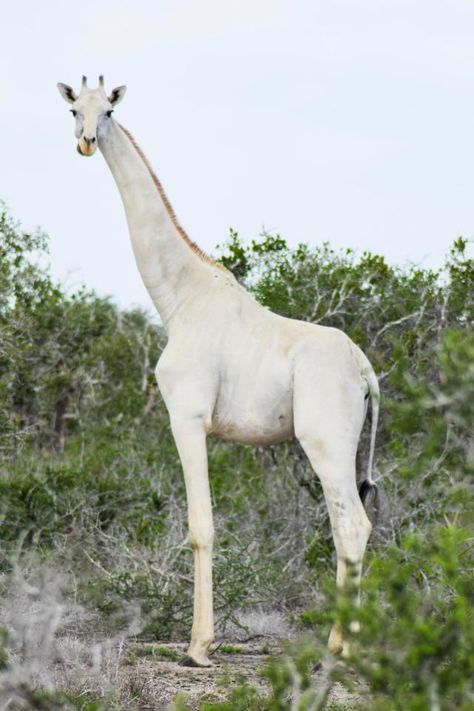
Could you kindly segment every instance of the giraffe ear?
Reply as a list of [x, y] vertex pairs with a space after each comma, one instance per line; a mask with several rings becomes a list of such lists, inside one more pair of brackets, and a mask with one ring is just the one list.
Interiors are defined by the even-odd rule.
[[116, 106], [123, 98], [126, 92], [127, 86], [123, 85], [113, 89], [108, 99], [112, 106]]
[[57, 86], [60, 93], [65, 100], [69, 103], [74, 103], [78, 98], [74, 91], [70, 86], [63, 83], [58, 83]]

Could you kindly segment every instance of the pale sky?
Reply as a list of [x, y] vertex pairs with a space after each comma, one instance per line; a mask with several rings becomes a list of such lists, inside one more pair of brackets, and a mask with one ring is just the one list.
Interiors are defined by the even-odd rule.
[[416, 262], [436, 267], [457, 235], [474, 236], [474, 1], [468, 0], [85, 0], [81, 2], [16, 0], [2, 3], [0, 57], [0, 196], [28, 230], [39, 224], [50, 235], [52, 272], [72, 287], [83, 282], [103, 295], [110, 294], [123, 305], [150, 303], [135, 267], [123, 211], [116, 187], [100, 153], [87, 160], [76, 153], [72, 118], [55, 85], [59, 80], [79, 88], [81, 74], [87, 74], [92, 87], [103, 72], [108, 89], [127, 83], [128, 93], [114, 115], [132, 132], [165, 187], [180, 221], [193, 239], [208, 252], [225, 239], [231, 226], [249, 241], [263, 228], [280, 233], [290, 244], [330, 242], [333, 246], [378, 251], [394, 263]]

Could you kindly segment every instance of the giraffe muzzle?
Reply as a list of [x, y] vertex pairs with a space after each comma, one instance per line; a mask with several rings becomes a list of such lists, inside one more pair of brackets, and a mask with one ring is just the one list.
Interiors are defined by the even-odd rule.
[[91, 156], [95, 153], [97, 144], [96, 137], [88, 138], [82, 137], [80, 141], [78, 142], [77, 146], [77, 150], [80, 155], [85, 156]]

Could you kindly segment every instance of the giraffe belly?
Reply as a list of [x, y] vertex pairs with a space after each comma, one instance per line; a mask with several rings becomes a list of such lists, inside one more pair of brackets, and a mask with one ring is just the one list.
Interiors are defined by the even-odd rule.
[[[262, 388], [258, 387], [248, 388], [240, 388], [235, 386], [230, 389], [223, 388], [219, 394], [213, 414], [210, 433], [224, 440], [235, 441], [252, 444], [271, 444], [294, 438], [292, 392], [285, 388]], [[245, 397], [242, 392], [248, 393]]]
[[293, 423], [286, 420], [281, 414], [277, 423], [269, 423], [269, 426], [263, 426], [258, 422], [252, 422], [249, 417], [245, 424], [233, 422], [226, 420], [213, 422], [209, 434], [218, 437], [219, 439], [247, 444], [262, 445], [274, 444], [292, 439], [294, 435]]

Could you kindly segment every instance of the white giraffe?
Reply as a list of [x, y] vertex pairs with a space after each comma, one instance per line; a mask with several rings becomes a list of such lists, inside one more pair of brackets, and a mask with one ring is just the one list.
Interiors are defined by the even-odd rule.
[[[209, 667], [208, 649], [214, 637], [213, 620], [212, 555], [214, 533], [208, 474], [206, 439], [209, 434], [226, 440], [263, 445], [298, 438], [321, 482], [329, 512], [337, 557], [337, 585], [344, 586], [349, 565], [359, 583], [363, 556], [371, 527], [356, 486], [356, 453], [366, 410], [366, 398], [371, 394], [373, 411], [368, 474], [363, 490], [376, 492], [371, 476], [380, 389], [367, 357], [342, 331], [278, 316], [257, 303], [227, 270], [206, 256], [187, 236], [178, 221], [156, 176], [129, 132], [111, 117], [127, 88], [121, 85], [106, 96], [102, 76], [96, 89], [88, 89], [85, 76], [78, 96], [69, 85], [58, 84], [59, 91], [72, 108], [79, 154], [91, 157], [99, 146], [117, 184], [124, 205], [136, 261], [144, 283], [167, 331], [168, 341], [156, 368], [156, 378], [169, 413], [172, 431], [184, 472], [188, 507], [189, 534], [195, 564], [194, 613], [187, 663]], [[335, 624], [327, 643], [334, 654], [345, 651], [340, 626]]]

